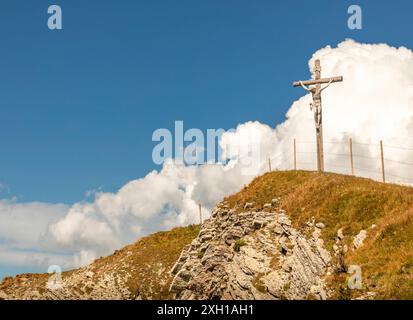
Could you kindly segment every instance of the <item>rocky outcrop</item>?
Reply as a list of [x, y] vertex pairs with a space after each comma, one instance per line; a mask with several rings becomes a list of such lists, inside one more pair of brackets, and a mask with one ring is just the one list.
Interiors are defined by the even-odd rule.
[[7, 300], [8, 298], [8, 297], [5, 293], [0, 291], [0, 300]]
[[237, 213], [223, 203], [214, 210], [210, 219], [204, 221], [199, 235], [191, 244], [184, 248], [180, 257], [171, 271], [174, 277], [170, 289], [175, 295], [177, 299], [304, 299], [308, 298], [325, 299], [329, 297], [330, 293], [325, 284], [324, 279], [326, 273], [330, 271], [330, 254], [324, 249], [323, 242], [320, 238], [321, 229], [324, 225], [309, 224], [305, 233], [310, 233], [308, 240], [303, 233], [292, 227], [291, 221], [283, 210], [277, 209], [278, 200], [274, 199], [272, 203], [264, 205], [265, 211], [251, 211], [254, 203], [247, 203], [244, 207], [245, 212]]

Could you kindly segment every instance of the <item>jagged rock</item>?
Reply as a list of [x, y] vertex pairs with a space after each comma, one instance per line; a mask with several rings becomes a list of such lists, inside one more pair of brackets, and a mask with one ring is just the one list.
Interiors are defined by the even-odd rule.
[[201, 261], [201, 263], [205, 268], [207, 271], [211, 271], [217, 266], [219, 266], [228, 261], [232, 259], [233, 254], [231, 250], [228, 246], [224, 245], [219, 245], [217, 246], [210, 246], [206, 252], [205, 253]]
[[285, 241], [281, 241], [283, 242], [280, 241], [280, 249], [281, 254], [286, 255], [287, 255], [287, 254], [289, 250], [288, 246], [286, 245]]
[[[200, 235], [205, 235], [203, 230], [211, 225], [219, 226], [221, 231], [214, 233], [211, 239], [205, 240], [208, 247], [200, 260], [192, 244], [186, 253], [181, 255], [180, 269], [186, 271], [178, 271], [171, 284], [171, 289], [178, 299], [276, 299], [284, 298], [291, 299], [306, 299], [312, 288], [318, 288], [313, 295], [318, 299], [326, 299], [329, 294], [323, 279], [329, 267], [331, 258], [319, 236], [320, 229], [316, 228], [312, 237], [309, 239], [292, 227], [292, 223], [284, 211], [278, 209], [278, 212], [245, 212], [229, 214], [225, 221], [219, 214], [211, 218], [207, 225], [203, 225]], [[242, 239], [245, 243], [237, 253], [233, 248], [231, 243], [236, 239]], [[192, 242], [200, 243], [200, 236]]]
[[253, 221], [253, 226], [255, 229], [259, 229], [266, 225], [267, 223], [267, 222], [263, 220], [259, 220], [257, 219]]
[[228, 227], [228, 230], [224, 232], [223, 237], [225, 240], [227, 244], [231, 244], [232, 242], [241, 238], [244, 234], [243, 229], [240, 227], [236, 226], [234, 227]]
[[277, 233], [275, 234], [280, 235], [284, 233], [284, 229], [282, 227], [278, 226], [277, 225], [274, 229], [274, 233]]
[[266, 209], [272, 208], [272, 204], [271, 203], [267, 203], [265, 204], [264, 204], [263, 208]]
[[291, 272], [292, 268], [292, 267], [287, 260], [282, 266], [283, 271], [287, 272], [287, 273]]
[[244, 210], [249, 209], [250, 209], [254, 206], [254, 202], [247, 202], [246, 204], [245, 202], [244, 209]]
[[199, 238], [199, 240], [201, 243], [211, 240], [213, 236], [212, 234], [208, 233], [209, 234], [205, 234]]
[[0, 291], [0, 300], [7, 300], [8, 298], [8, 297], [4, 292]]
[[282, 215], [279, 215], [278, 220], [279, 224], [282, 225], [287, 226], [291, 226], [291, 222], [284, 214], [280, 214]]
[[229, 211], [225, 209], [226, 210], [220, 210], [219, 213], [221, 216], [225, 216], [230, 213], [229, 212]]
[[311, 285], [310, 292], [313, 294], [317, 294], [321, 291], [320, 290], [319, 286], [313, 285], [312, 287]]

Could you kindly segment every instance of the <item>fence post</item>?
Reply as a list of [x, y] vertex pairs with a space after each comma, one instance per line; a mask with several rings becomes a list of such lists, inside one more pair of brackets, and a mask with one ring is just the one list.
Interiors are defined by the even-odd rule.
[[271, 158], [268, 158], [269, 172], [273, 171], [272, 170], [271, 165]]
[[293, 143], [293, 147], [294, 153], [293, 151], [294, 163], [294, 170], [297, 170], [297, 166], [296, 155], [296, 140], [294, 137]]
[[355, 175], [354, 170], [353, 153], [353, 149], [352, 138], [349, 138], [349, 142], [350, 158], [351, 170], [351, 174], [354, 176]]
[[202, 215], [201, 204], [199, 204], [199, 213], [200, 223], [202, 226]]
[[384, 160], [383, 143], [381, 139], [380, 141], [380, 145], [381, 157], [381, 161], [382, 177], [382, 182], [385, 183], [385, 175]]

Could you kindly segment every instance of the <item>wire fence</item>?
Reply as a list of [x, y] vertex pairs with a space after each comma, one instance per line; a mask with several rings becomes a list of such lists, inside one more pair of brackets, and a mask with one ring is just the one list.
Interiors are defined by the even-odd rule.
[[[344, 140], [336, 140], [324, 141], [324, 171], [370, 178], [384, 183], [389, 182], [407, 185], [413, 185], [413, 145], [398, 146], [394, 143], [387, 143], [381, 140], [375, 143], [348, 138]], [[317, 170], [317, 160], [316, 141], [312, 141], [293, 139], [290, 150], [286, 150], [268, 159], [269, 170], [275, 169], [280, 170]]]

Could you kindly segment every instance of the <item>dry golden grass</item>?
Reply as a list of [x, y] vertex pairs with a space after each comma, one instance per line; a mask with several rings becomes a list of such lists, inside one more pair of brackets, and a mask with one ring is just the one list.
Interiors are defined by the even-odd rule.
[[[329, 173], [321, 174], [303, 171], [270, 172], [257, 178], [237, 194], [230, 196], [225, 199], [232, 208], [242, 211], [246, 202], [254, 202], [257, 208], [262, 208], [265, 203], [269, 203], [274, 198], [281, 198], [280, 206], [287, 212], [296, 228], [301, 229], [313, 216], [317, 222], [323, 222], [326, 226], [322, 231], [322, 236], [328, 249], [332, 250], [338, 229], [343, 228], [346, 242], [351, 249], [352, 238], [363, 229], [368, 230], [368, 236], [362, 247], [355, 251], [350, 249], [346, 257], [346, 265], [357, 264], [362, 268], [363, 289], [359, 291], [350, 291], [345, 289], [346, 274], [337, 274], [329, 277], [329, 283], [337, 292], [334, 298], [353, 298], [367, 291], [375, 291], [379, 299], [413, 299], [413, 188], [390, 184], [383, 184], [371, 180]], [[199, 226], [191, 226], [183, 228], [177, 228], [167, 232], [159, 232], [141, 239], [137, 242], [122, 249], [107, 257], [96, 260], [92, 265], [96, 276], [100, 276], [109, 271], [128, 277], [127, 284], [134, 299], [139, 293], [142, 298], [163, 299], [173, 298], [168, 291], [172, 278], [168, 273], [178, 258], [184, 246], [190, 243], [199, 233]], [[43, 287], [48, 275], [22, 275], [7, 279], [0, 285], [0, 289], [5, 289], [20, 278], [28, 278], [33, 286]], [[73, 271], [63, 273], [63, 277], [69, 276]], [[376, 228], [370, 228], [374, 223]]]
[[115, 267], [116, 272], [128, 277], [127, 285], [132, 294], [131, 298], [133, 299], [139, 294], [142, 299], [170, 299], [173, 297], [169, 292], [169, 288], [172, 278], [169, 272], [177, 260], [184, 246], [190, 243], [198, 234], [200, 229], [200, 225], [191, 225], [187, 227], [175, 228], [169, 231], [158, 232], [149, 236], [142, 238], [134, 244], [127, 246], [111, 255], [97, 260], [93, 263], [95, 272], [100, 273], [104, 273], [108, 268], [113, 269]]
[[[135, 299], [139, 294], [142, 299], [171, 299], [172, 295], [168, 292], [172, 277], [169, 272], [175, 263], [185, 245], [189, 244], [198, 234], [200, 229], [200, 225], [191, 225], [186, 227], [176, 228], [169, 231], [159, 232], [142, 238], [135, 243], [116, 251], [111, 255], [95, 260], [90, 266], [94, 273], [94, 277], [103, 277], [107, 273], [118, 275], [123, 279], [127, 279], [126, 284], [132, 295], [128, 298]], [[49, 274], [25, 274], [14, 277], [6, 277], [0, 285], [0, 288], [6, 292], [12, 291], [17, 288], [24, 291], [24, 288], [31, 289], [35, 289], [42, 294], [45, 290]], [[83, 283], [78, 283], [77, 286], [71, 289], [77, 291], [81, 297], [87, 297], [83, 293], [90, 294], [91, 288], [85, 287]], [[64, 279], [71, 276], [76, 270], [72, 270], [62, 273], [62, 278]], [[27, 279], [23, 284], [22, 279]]]
[[[352, 292], [353, 297], [359, 295], [364, 291], [372, 290], [378, 293], [377, 298], [388, 299], [413, 299], [413, 188], [391, 184], [383, 184], [367, 179], [328, 173], [322, 174], [302, 171], [270, 172], [257, 178], [237, 194], [226, 198], [230, 205], [241, 211], [246, 202], [255, 202], [256, 207], [260, 207], [277, 197], [281, 197], [281, 207], [286, 210], [297, 228], [302, 228], [313, 216], [317, 222], [322, 222], [327, 226], [322, 231], [322, 236], [328, 249], [332, 249], [338, 229], [343, 228], [346, 242], [351, 248], [352, 238], [363, 229], [368, 231], [368, 237], [361, 248], [355, 251], [350, 250], [346, 258], [347, 265], [356, 264], [362, 268], [362, 272], [364, 289], [360, 292]], [[331, 285], [338, 288], [343, 285], [346, 277], [342, 275], [337, 275], [331, 279]], [[374, 223], [376, 228], [370, 228]]]
[[[184, 228], [176, 228], [166, 232], [160, 232], [142, 239], [129, 248], [133, 253], [133, 262], [137, 267], [133, 274], [134, 276], [129, 279], [128, 284], [129, 288], [133, 292], [139, 291], [143, 299], [150, 297], [152, 299], [169, 299], [173, 297], [169, 292], [169, 288], [172, 278], [169, 274], [171, 269], [179, 257], [184, 246], [190, 243], [198, 234], [200, 229], [200, 225], [194, 225]], [[159, 266], [157, 269], [153, 266]]]

